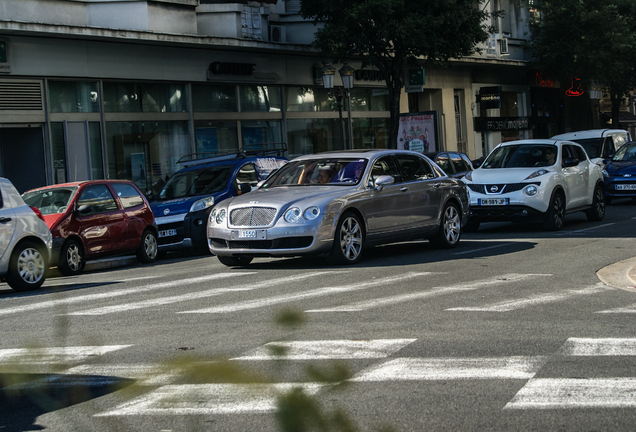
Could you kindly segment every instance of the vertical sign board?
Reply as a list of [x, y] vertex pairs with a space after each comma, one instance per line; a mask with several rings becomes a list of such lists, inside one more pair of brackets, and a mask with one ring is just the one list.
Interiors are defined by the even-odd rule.
[[416, 69], [406, 69], [405, 92], [422, 92], [425, 81], [425, 71], [421, 68]]
[[421, 153], [433, 152], [437, 150], [437, 111], [424, 112], [405, 114], [400, 115], [398, 137], [397, 149], [409, 150]]

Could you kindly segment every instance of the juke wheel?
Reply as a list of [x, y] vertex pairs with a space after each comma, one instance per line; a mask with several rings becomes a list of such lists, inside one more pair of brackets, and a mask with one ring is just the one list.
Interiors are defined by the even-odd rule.
[[604, 189], [601, 185], [597, 185], [594, 192], [592, 207], [585, 213], [589, 221], [599, 221], [603, 220], [605, 213], [605, 196]]
[[545, 217], [543, 224], [543, 229], [547, 231], [558, 231], [562, 229], [564, 223], [565, 207], [565, 198], [561, 192], [555, 192], [552, 197], [547, 211]]
[[34, 243], [30, 241], [24, 241], [15, 248], [11, 256], [9, 267], [6, 279], [10, 287], [17, 291], [26, 291], [39, 288], [45, 282], [48, 265], [45, 257], [38, 246]]

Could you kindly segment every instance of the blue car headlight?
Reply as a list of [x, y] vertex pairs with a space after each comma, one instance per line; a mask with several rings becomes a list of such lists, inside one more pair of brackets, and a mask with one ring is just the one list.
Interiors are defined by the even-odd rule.
[[189, 211], [190, 213], [206, 209], [214, 205], [214, 197], [205, 197], [207, 198], [200, 199], [193, 203]]

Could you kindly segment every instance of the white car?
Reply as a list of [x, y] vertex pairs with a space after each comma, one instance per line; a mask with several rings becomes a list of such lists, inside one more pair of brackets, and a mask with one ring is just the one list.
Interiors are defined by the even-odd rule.
[[551, 139], [572, 141], [582, 145], [591, 161], [604, 168], [606, 160], [612, 157], [620, 147], [631, 140], [630, 132], [620, 129], [593, 129], [566, 133], [551, 137]]
[[41, 216], [36, 214], [37, 209], [33, 209], [26, 204], [14, 186], [8, 179], [0, 178], [0, 279], [7, 282], [11, 288], [17, 291], [24, 291], [38, 288], [45, 282], [52, 243], [52, 234]]
[[590, 161], [582, 146], [573, 142], [548, 139], [535, 139], [505, 142], [499, 145], [493, 150], [479, 168], [467, 174], [463, 179], [469, 189], [471, 208], [470, 219], [464, 230], [473, 231], [478, 229], [481, 222], [503, 221], [518, 222], [541, 223], [546, 230], [558, 230], [562, 228], [565, 214], [581, 211], [585, 211], [589, 221], [601, 221], [605, 214], [604, 186], [601, 168]]

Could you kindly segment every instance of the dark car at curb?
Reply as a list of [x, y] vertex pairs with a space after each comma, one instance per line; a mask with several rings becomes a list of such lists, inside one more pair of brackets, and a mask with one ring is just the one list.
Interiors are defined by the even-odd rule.
[[178, 163], [184, 166], [170, 178], [150, 203], [158, 227], [159, 237], [158, 241], [159, 257], [163, 256], [169, 251], [187, 250], [192, 249], [201, 253], [209, 253], [206, 234], [206, 224], [210, 213], [214, 205], [228, 198], [248, 193], [272, 172], [289, 161], [284, 155], [286, 146], [277, 144], [269, 148], [244, 148], [236, 152], [222, 153], [200, 153], [183, 156]]
[[120, 254], [135, 253], [140, 262], [149, 263], [156, 259], [157, 251], [157, 230], [152, 211], [144, 195], [133, 182], [126, 180], [92, 180], [52, 185], [25, 192], [22, 197], [27, 204], [38, 209], [41, 213], [53, 236], [53, 242], [50, 265], [56, 266], [63, 275], [75, 275], [82, 272], [87, 261]]
[[605, 161], [605, 167], [603, 171], [605, 190], [606, 203], [609, 204], [613, 199], [626, 198], [630, 198], [636, 202], [636, 140], [625, 144], [619, 148], [615, 155], [610, 159]]
[[324, 256], [332, 264], [354, 264], [360, 260], [364, 249], [374, 245], [422, 239], [428, 239], [437, 247], [454, 248], [460, 240], [462, 225], [468, 220], [469, 202], [466, 186], [462, 181], [448, 177], [437, 165], [420, 153], [403, 150], [387, 150], [373, 149], [312, 154], [297, 157], [271, 175], [259, 188], [247, 195], [225, 200], [214, 207], [208, 222], [208, 238], [210, 251], [224, 264], [230, 266], [246, 266], [256, 257]]

